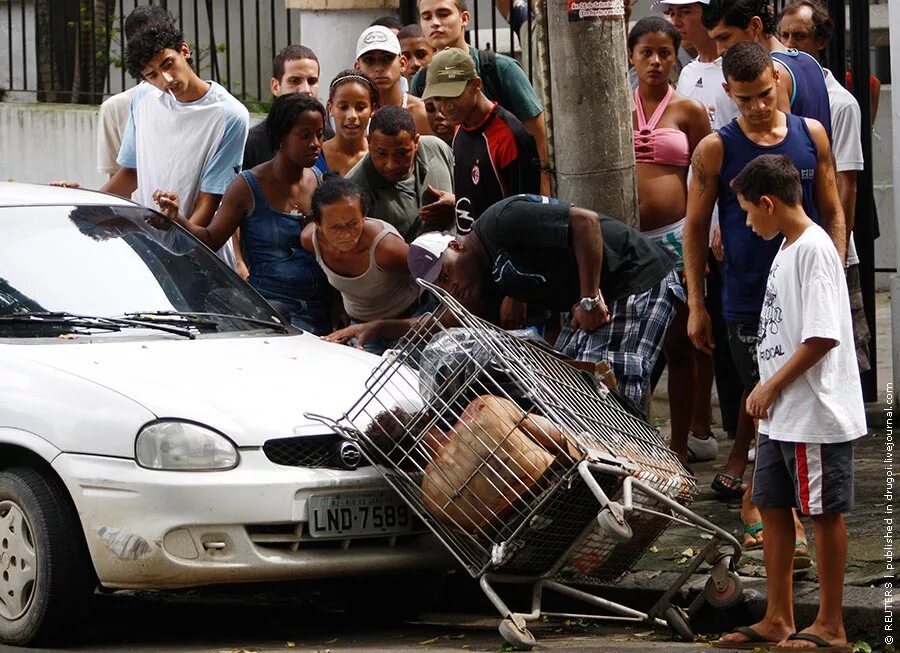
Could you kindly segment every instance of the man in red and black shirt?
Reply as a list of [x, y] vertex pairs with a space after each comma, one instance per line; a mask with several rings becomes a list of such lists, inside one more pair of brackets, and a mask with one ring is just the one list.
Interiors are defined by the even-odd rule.
[[456, 48], [448, 48], [435, 54], [427, 70], [423, 99], [432, 101], [450, 125], [459, 125], [452, 143], [454, 158], [454, 184], [456, 196], [457, 229], [460, 234], [468, 233], [483, 211], [501, 199], [518, 194], [540, 194], [540, 164], [534, 139], [516, 117], [484, 95], [474, 62], [466, 51]]

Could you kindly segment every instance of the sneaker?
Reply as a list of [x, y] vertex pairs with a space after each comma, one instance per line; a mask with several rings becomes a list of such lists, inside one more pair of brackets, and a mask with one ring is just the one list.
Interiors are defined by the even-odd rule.
[[688, 440], [687, 444], [688, 448], [689, 460], [693, 462], [699, 462], [713, 460], [717, 457], [718, 451], [718, 444], [715, 438], [711, 434], [703, 438], [697, 436], [690, 432], [688, 436]]

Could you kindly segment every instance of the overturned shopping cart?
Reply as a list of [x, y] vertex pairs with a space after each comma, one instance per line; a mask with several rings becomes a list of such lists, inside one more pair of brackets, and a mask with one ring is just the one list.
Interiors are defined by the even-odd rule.
[[[693, 479], [653, 429], [628, 402], [599, 382], [593, 374], [573, 367], [553, 352], [475, 318], [443, 290], [424, 283], [440, 301], [436, 312], [420, 320], [395, 349], [386, 354], [367, 382], [365, 393], [339, 421], [323, 418], [336, 430], [355, 442], [418, 516], [475, 579], [501, 615], [500, 633], [508, 643], [527, 650], [536, 642], [525, 625], [543, 614], [542, 593], [549, 590], [582, 600], [605, 611], [595, 618], [667, 624], [682, 638], [692, 638], [688, 616], [705, 601], [722, 608], [741, 599], [740, 579], [734, 571], [742, 549], [734, 537], [687, 509], [696, 487]], [[672, 521], [688, 525], [711, 538], [660, 600], [646, 613], [601, 598], [576, 586], [603, 585], [627, 572]], [[531, 613], [515, 613], [508, 608], [493, 586], [503, 583], [526, 583], [533, 586]], [[704, 562], [711, 566], [706, 589], [686, 611], [672, 602], [683, 585]]]

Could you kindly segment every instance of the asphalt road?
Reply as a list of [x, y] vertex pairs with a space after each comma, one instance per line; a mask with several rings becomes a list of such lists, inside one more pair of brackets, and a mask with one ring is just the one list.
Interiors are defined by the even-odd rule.
[[[454, 607], [471, 610], [472, 602], [458, 594], [449, 600], [467, 603], [463, 606], [440, 605], [442, 612], [424, 615], [425, 622], [402, 622], [365, 613], [332, 609], [324, 595], [308, 597], [291, 596], [288, 589], [250, 588], [224, 598], [195, 594], [147, 594], [135, 593], [99, 596], [92, 602], [90, 617], [61, 651], [104, 653], [195, 653], [237, 653], [370, 651], [377, 652], [416, 650], [433, 652], [509, 650], [496, 630], [498, 618], [478, 605], [478, 614], [454, 615], [448, 611]], [[653, 650], [661, 653], [703, 650], [705, 645], [670, 642], [667, 628], [653, 633], [645, 626], [604, 626], [557, 619], [538, 622], [532, 629], [539, 642], [536, 650], [576, 650], [608, 652]], [[0, 646], [0, 651], [23, 653], [37, 649], [17, 649]], [[384, 604], [391, 602], [390, 591], [384, 591]]]

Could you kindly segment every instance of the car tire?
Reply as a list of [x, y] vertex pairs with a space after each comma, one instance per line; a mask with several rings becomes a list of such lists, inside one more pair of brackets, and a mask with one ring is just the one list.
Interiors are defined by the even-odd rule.
[[83, 615], [93, 578], [81, 528], [64, 487], [55, 478], [49, 479], [33, 469], [21, 467], [0, 471], [0, 643], [19, 646], [57, 644], [65, 637], [72, 638], [72, 632]]

